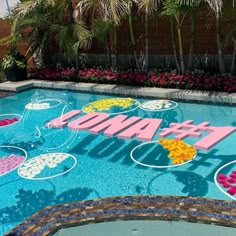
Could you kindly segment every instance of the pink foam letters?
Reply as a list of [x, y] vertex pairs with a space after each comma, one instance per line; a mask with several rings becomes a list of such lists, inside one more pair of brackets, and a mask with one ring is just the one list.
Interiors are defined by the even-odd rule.
[[[140, 140], [151, 141], [160, 125], [162, 121], [162, 119], [147, 118], [143, 119], [139, 117], [129, 117], [125, 115], [118, 115], [109, 119], [109, 114], [97, 112], [89, 113], [70, 122], [67, 121], [82, 112], [81, 110], [73, 110], [45, 124], [49, 127], [62, 128], [68, 123], [68, 127], [73, 130], [88, 130], [92, 133], [96, 134], [103, 131], [106, 136], [113, 136], [117, 134], [119, 138], [126, 139], [130, 139], [136, 136]], [[236, 131], [236, 128], [228, 126], [224, 127], [218, 127], [210, 126], [210, 122], [203, 122], [197, 125], [194, 125], [192, 120], [188, 120], [181, 123], [171, 123], [169, 128], [164, 128], [160, 134], [159, 133], [159, 138], [163, 138], [167, 136], [172, 134], [176, 135], [174, 139], [183, 139], [189, 137], [201, 137], [202, 131], [206, 132], [210, 132], [207, 136], [196, 142], [193, 146], [198, 149], [207, 150], [211, 148], [223, 139], [235, 131]]]
[[193, 125], [193, 120], [188, 120], [181, 123], [172, 123], [170, 124], [170, 128], [163, 128], [162, 132], [159, 135], [160, 138], [163, 138], [171, 134], [176, 134], [176, 135], [175, 139], [180, 140], [181, 140], [189, 136], [198, 137], [202, 136], [201, 135], [201, 132], [198, 131], [207, 131], [208, 127], [211, 124], [208, 122], [204, 122], [198, 125]]
[[79, 110], [71, 110], [71, 111], [56, 118], [47, 123], [46, 126], [49, 128], [61, 128], [65, 126], [68, 122], [67, 121], [71, 118], [81, 113], [83, 111]]
[[93, 112], [94, 113], [89, 113], [84, 116], [81, 117], [77, 119], [72, 121], [68, 124], [68, 128], [72, 129], [73, 130], [82, 130], [89, 129], [105, 120], [109, 117], [109, 114], [105, 113]]
[[142, 119], [139, 117], [133, 117], [126, 119], [128, 117], [125, 115], [118, 115], [114, 117], [92, 128], [89, 131], [96, 134], [104, 130], [105, 130], [104, 133], [106, 136], [113, 136], [125, 128], [138, 121]]
[[198, 131], [212, 132], [209, 134], [205, 137], [194, 144], [194, 147], [198, 149], [208, 150], [209, 149], [215, 145], [224, 138], [236, 130], [234, 127], [218, 127], [208, 126], [211, 124], [208, 122], [202, 122], [202, 123], [198, 125], [194, 125], [192, 120], [188, 120], [181, 123], [171, 123], [169, 128], [164, 128], [162, 132], [159, 135], [160, 138], [163, 138], [171, 134], [176, 134], [175, 140], [176, 139], [183, 139], [190, 136], [195, 137], [200, 137], [202, 133]]
[[224, 127], [218, 127], [210, 126], [207, 130], [208, 132], [212, 132], [205, 137], [194, 144], [193, 146], [198, 149], [208, 150], [219, 142], [224, 138], [226, 137], [235, 131], [236, 129], [233, 127], [228, 126]]
[[129, 128], [119, 134], [118, 135], [119, 138], [125, 139], [129, 139], [135, 136], [137, 136], [138, 139], [141, 140], [151, 141], [156, 132], [160, 125], [162, 121], [162, 119], [158, 119], [147, 118], [143, 119]]

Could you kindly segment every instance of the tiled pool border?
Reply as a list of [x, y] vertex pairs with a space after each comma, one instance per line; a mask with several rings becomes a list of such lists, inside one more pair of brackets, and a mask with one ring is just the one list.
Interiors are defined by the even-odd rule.
[[236, 201], [229, 201], [209, 199], [193, 197], [165, 196], [125, 196], [123, 197], [114, 197], [76, 202], [66, 204], [47, 207], [38, 212], [6, 234], [7, 236], [20, 235], [32, 235], [37, 236], [52, 235], [61, 229], [95, 223], [132, 220], [151, 220], [174, 221], [180, 221], [203, 224], [209, 224], [222, 226], [236, 228]]
[[140, 97], [149, 97], [156, 98], [171, 99], [188, 101], [203, 102], [207, 102], [221, 104], [236, 104], [236, 93], [217, 92], [201, 91], [186, 90], [176, 89], [167, 89], [148, 87], [136, 87], [117, 85], [102, 84], [74, 82], [53, 81], [31, 80], [25, 80], [27, 81], [11, 82], [8, 81], [0, 84], [0, 90], [3, 91], [19, 92], [28, 89], [38, 87], [42, 88], [59, 89], [87, 92], [102, 93]]
[[[52, 235], [60, 229], [94, 223], [107, 222], [121, 220], [154, 220], [181, 221], [217, 225], [236, 228], [236, 201], [228, 201], [190, 197], [162, 196], [128, 196], [126, 197], [118, 197], [90, 200], [66, 204], [47, 207], [38, 212], [6, 234], [10, 236], [17, 235]], [[140, 97], [162, 98], [189, 101], [206, 102], [229, 105], [236, 104], [236, 94], [220, 93], [216, 92], [190, 91], [175, 89], [145, 88], [124, 86], [85, 83], [63, 82], [57, 82], [33, 80], [27, 80], [29, 81], [11, 82], [0, 83], [0, 90], [5, 92], [9, 95], [13, 92], [18, 92], [32, 88], [62, 89], [75, 91], [125, 95]]]

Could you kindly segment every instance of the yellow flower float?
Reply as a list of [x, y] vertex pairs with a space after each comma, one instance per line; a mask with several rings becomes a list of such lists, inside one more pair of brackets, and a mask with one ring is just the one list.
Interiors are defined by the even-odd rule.
[[174, 140], [166, 139], [162, 139], [158, 141], [163, 147], [164, 148], [170, 151], [168, 157], [172, 159], [173, 166], [174, 165], [181, 164], [188, 161], [192, 160], [196, 155], [197, 152], [195, 148], [181, 140]]
[[84, 106], [82, 109], [85, 113], [98, 112], [102, 112], [111, 110], [113, 108], [118, 108], [123, 110], [121, 112], [111, 113], [114, 114], [118, 114], [128, 112], [133, 110], [139, 107], [140, 103], [136, 100], [132, 98], [108, 98], [106, 99], [102, 99], [91, 103]]

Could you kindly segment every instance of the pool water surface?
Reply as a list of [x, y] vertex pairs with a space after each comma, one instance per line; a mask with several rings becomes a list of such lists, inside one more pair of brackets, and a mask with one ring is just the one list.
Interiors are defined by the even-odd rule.
[[[236, 127], [236, 107], [177, 102], [153, 99], [133, 98], [87, 93], [82, 93], [63, 90], [31, 89], [11, 96], [0, 99], [0, 236], [39, 210], [46, 206], [83, 200], [115, 196], [136, 195], [159, 195], [192, 196], [229, 200], [236, 200], [236, 192], [226, 192], [236, 185], [236, 151], [235, 147], [236, 133], [235, 131], [208, 150], [204, 150], [191, 147], [201, 138], [189, 136], [183, 139], [183, 150], [189, 149], [194, 155], [187, 161], [181, 162], [174, 164], [172, 159], [167, 157], [170, 153], [160, 142], [159, 134], [172, 123], [180, 123], [192, 119], [195, 125], [210, 121], [210, 126], [223, 126]], [[109, 113], [111, 118], [120, 114], [131, 117], [162, 119], [160, 126], [152, 139], [147, 141], [141, 140], [136, 137], [128, 138], [107, 135], [102, 132], [96, 134], [85, 130], [70, 129], [66, 126], [58, 128], [46, 124], [56, 118], [73, 110], [83, 110], [69, 121], [73, 121], [92, 112], [100, 112]], [[173, 134], [163, 139], [174, 140], [175, 135]], [[207, 132], [202, 132], [203, 137], [207, 137]]]

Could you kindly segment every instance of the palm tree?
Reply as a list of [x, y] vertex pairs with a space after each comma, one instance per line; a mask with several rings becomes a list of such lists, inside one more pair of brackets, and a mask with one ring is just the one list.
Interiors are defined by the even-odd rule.
[[229, 26], [227, 30], [226, 38], [226, 42], [224, 43], [232, 45], [233, 44], [232, 58], [230, 70], [230, 74], [235, 76], [236, 74], [236, 14], [234, 5], [232, 9], [232, 2], [230, 1], [226, 1], [224, 9], [223, 14], [227, 16], [230, 20], [231, 24], [229, 24]]
[[[219, 72], [222, 74], [226, 73], [225, 72], [225, 67], [223, 53], [221, 35], [221, 11], [223, 4], [223, 0], [204, 0], [204, 2], [205, 2], [214, 10], [216, 18], [216, 34], [217, 46], [217, 50], [219, 66]], [[197, 1], [193, 0], [177, 0], [180, 4], [185, 5], [191, 6]]]
[[10, 15], [10, 11], [11, 12], [8, 0], [6, 0], [6, 3], [9, 16]]
[[193, 68], [193, 56], [195, 47], [196, 37], [196, 22], [197, 12], [200, 10], [201, 0], [195, 0], [190, 6], [189, 5], [190, 9], [189, 13], [191, 14], [191, 34], [190, 43], [188, 59], [188, 64], [187, 66], [188, 70], [192, 70]]
[[133, 57], [136, 67], [136, 69], [140, 70], [141, 69], [139, 61], [137, 52], [136, 47], [136, 42], [134, 32], [133, 26], [133, 22], [132, 11], [134, 1], [136, 3], [138, 2], [133, 0], [128, 0], [127, 2], [127, 6], [129, 10], [128, 19], [129, 30], [130, 36], [130, 40], [132, 48]]
[[144, 25], [145, 29], [145, 51], [144, 56], [145, 54], [144, 63], [144, 68], [145, 72], [147, 72], [149, 68], [149, 35], [148, 24], [149, 16], [153, 14], [157, 9], [158, 5], [163, 1], [161, 0], [141, 0], [139, 1], [138, 2], [138, 6], [140, 11], [144, 12], [145, 16], [145, 21]]
[[[102, 22], [107, 25], [106, 26], [110, 25], [110, 21], [114, 22], [113, 23], [115, 51], [115, 60], [114, 58], [115, 65], [112, 66], [116, 68], [117, 56], [117, 26], [119, 26], [123, 17], [128, 14], [127, 1], [125, 0], [79, 0], [76, 9], [79, 13], [77, 13], [79, 14], [82, 20], [84, 15], [89, 15], [91, 19], [91, 28], [97, 32], [99, 31], [94, 29], [96, 25], [100, 27]], [[111, 53], [110, 36], [110, 32], [112, 28], [113, 27], [106, 27], [107, 31], [103, 38], [106, 43], [107, 52], [110, 63], [111, 61]], [[96, 24], [97, 19], [100, 23], [101, 24]], [[97, 34], [94, 34], [95, 39]]]
[[225, 67], [223, 51], [222, 47], [221, 32], [221, 13], [222, 12], [218, 11], [216, 13], [216, 31], [217, 47], [218, 58], [219, 66], [219, 70], [220, 74], [224, 74], [225, 72]]
[[[181, 29], [182, 31], [182, 25], [184, 21], [189, 10], [189, 8], [181, 5], [178, 2], [178, 0], [166, 0], [163, 4], [163, 9], [161, 14], [165, 16], [168, 16], [172, 19], [170, 20], [174, 19], [176, 24], [176, 29], [178, 38], [178, 42], [180, 67], [180, 72], [183, 73], [185, 72], [184, 53], [183, 49], [182, 34]], [[178, 69], [178, 65], [177, 63], [177, 67]], [[173, 45], [175, 44], [173, 43], [172, 43]]]
[[78, 47], [82, 46], [87, 43], [88, 43], [91, 37], [83, 22], [76, 21], [73, 17], [73, 11], [72, 2], [69, 0], [23, 0], [13, 9], [11, 17], [12, 19], [12, 37], [21, 34], [24, 39], [28, 42], [28, 52], [31, 56], [35, 54], [42, 54], [47, 45], [53, 45], [52, 41], [56, 41], [68, 62], [74, 60], [78, 51]]

